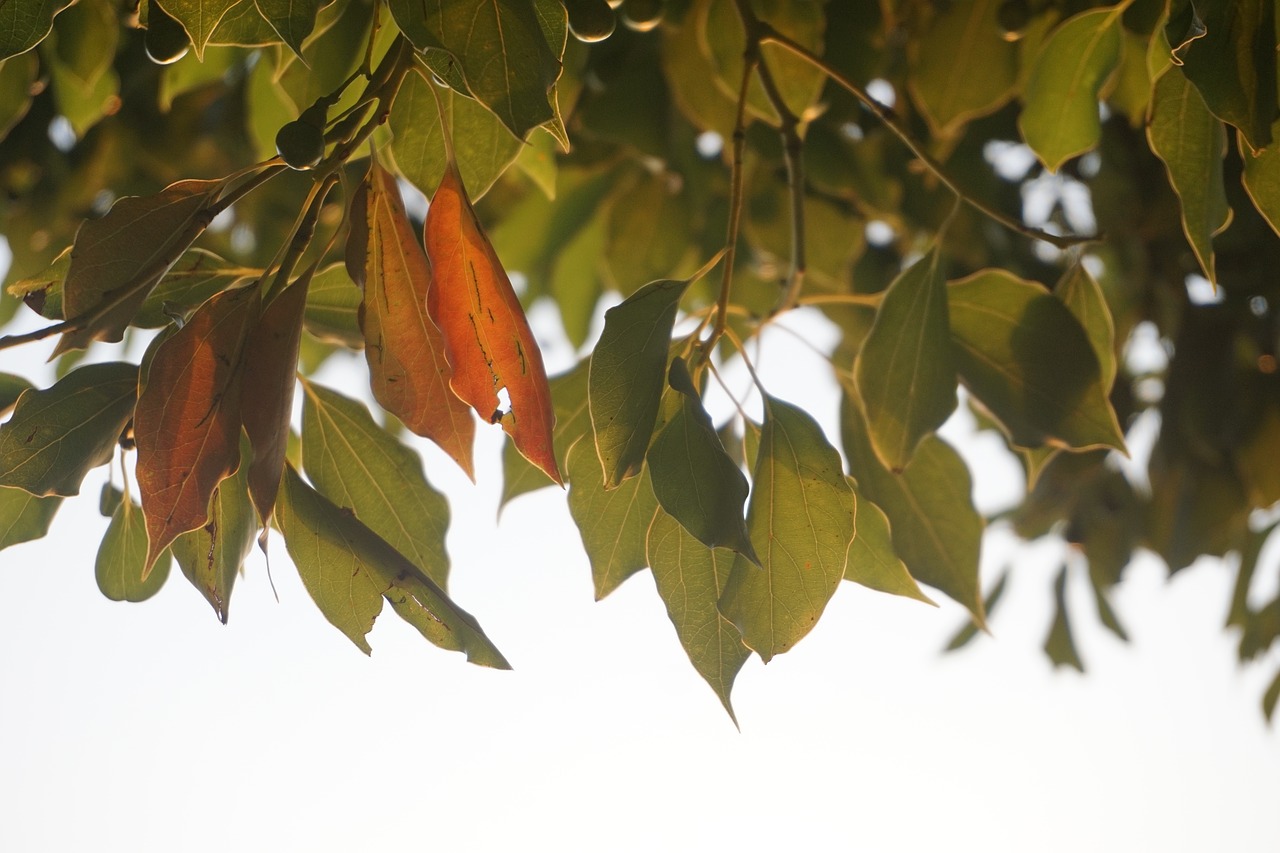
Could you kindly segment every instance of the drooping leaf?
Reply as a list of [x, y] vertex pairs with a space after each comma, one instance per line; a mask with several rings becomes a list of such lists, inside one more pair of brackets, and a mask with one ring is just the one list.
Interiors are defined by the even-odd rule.
[[61, 496], [37, 497], [22, 489], [0, 486], [0, 550], [17, 544], [42, 538], [47, 534], [53, 518], [62, 501]]
[[1155, 85], [1146, 136], [1153, 152], [1164, 162], [1170, 182], [1181, 203], [1183, 228], [1193, 251], [1210, 282], [1216, 282], [1212, 238], [1229, 224], [1231, 216], [1223, 183], [1223, 158], [1226, 148], [1226, 135], [1221, 123], [1210, 113], [1197, 89], [1190, 83], [1180, 69], [1174, 67], [1163, 74]]
[[850, 482], [856, 501], [856, 535], [848, 556], [844, 579], [881, 592], [908, 597], [937, 606], [921, 589], [893, 549], [889, 523], [883, 511], [872, 501], [861, 498], [855, 482]]
[[181, 329], [157, 345], [136, 407], [134, 433], [137, 446], [137, 476], [149, 539], [149, 561], [153, 559], [180, 534], [203, 526], [208, 520], [208, 509], [213, 490], [240, 465], [242, 354], [248, 331], [260, 308], [260, 290], [253, 287], [220, 293], [199, 309]]
[[1115, 380], [1117, 368], [1114, 321], [1101, 288], [1097, 281], [1080, 262], [1070, 268], [1054, 286], [1054, 295], [1063, 302], [1085, 331], [1098, 362], [1103, 390], [1109, 392]]
[[1275, 232], [1280, 233], [1280, 141], [1275, 141], [1260, 151], [1250, 152], [1241, 136], [1240, 145], [1241, 158], [1244, 163], [1243, 184], [1255, 206]]
[[1262, 700], [1262, 707], [1264, 715], [1268, 722], [1271, 722], [1278, 702], [1280, 702], [1280, 670], [1276, 675], [1264, 693]]
[[700, 396], [683, 360], [676, 357], [669, 368], [669, 383], [680, 406], [659, 431], [646, 456], [656, 498], [659, 504], [699, 541], [709, 547], [728, 547], [743, 555], [754, 564], [760, 565], [743, 517], [743, 505], [749, 490], [745, 476], [724, 450], [710, 417], [703, 407]]
[[652, 518], [646, 537], [646, 560], [652, 567], [656, 586], [679, 638], [694, 667], [715, 692], [731, 718], [735, 719], [730, 697], [734, 680], [750, 654], [739, 631], [716, 607], [737, 556], [729, 551], [709, 548], [694, 538], [674, 518], [659, 510]]
[[167, 553], [162, 555], [150, 573], [144, 576], [147, 553], [147, 540], [145, 520], [140, 509], [130, 499], [121, 501], [114, 512], [99, 547], [95, 564], [95, 575], [99, 589], [106, 598], [115, 601], [141, 602], [155, 595], [167, 580], [170, 568], [170, 560]]
[[1077, 449], [1109, 447], [1124, 451], [1124, 439], [1105, 387], [1101, 367], [1088, 334], [1066, 305], [1039, 286], [1001, 270], [983, 270], [948, 287], [955, 364], [961, 379], [978, 400], [1006, 427], [1015, 444], [1033, 448], [1045, 443]]
[[175, 183], [153, 196], [120, 198], [103, 218], [83, 223], [73, 245], [63, 295], [63, 313], [74, 325], [61, 337], [54, 354], [85, 347], [94, 340], [118, 341], [147, 296], [210, 222], [210, 208], [223, 184], [217, 181], [186, 180]]
[[1023, 138], [1050, 171], [1056, 171], [1067, 159], [1094, 148], [1100, 139], [1099, 92], [1118, 64], [1122, 47], [1121, 6], [1083, 11], [1064, 22], [1047, 37], [1035, 59], [1023, 96], [1025, 106], [1018, 120]]
[[244, 346], [244, 363], [249, 366], [240, 385], [242, 423], [252, 450], [251, 460], [248, 464], [247, 488], [264, 528], [269, 525], [284, 466], [291, 416], [304, 312], [309, 286], [316, 269], [314, 263], [271, 300], [248, 331]]
[[634, 574], [649, 565], [646, 555], [646, 539], [659, 508], [648, 475], [644, 472], [609, 491], [604, 488], [598, 458], [588, 437], [573, 444], [568, 454], [566, 473], [569, 480], [568, 505], [591, 565], [596, 600], [601, 600]]
[[1084, 671], [1083, 664], [1075, 647], [1068, 615], [1065, 594], [1065, 587], [1067, 576], [1067, 568], [1064, 564], [1059, 571], [1054, 586], [1055, 612], [1052, 624], [1044, 645], [1044, 650], [1056, 667], [1069, 666], [1080, 672]]
[[602, 218], [597, 218], [570, 238], [556, 258], [550, 272], [550, 292], [558, 304], [565, 332], [572, 344], [580, 348], [588, 341], [597, 303], [603, 291], [605, 258], [608, 235], [607, 222]]
[[0, 5], [0, 59], [5, 59], [28, 51], [46, 37], [51, 31], [54, 17], [71, 3], [66, 0], [8, 0]]
[[428, 576], [354, 516], [307, 485], [291, 467], [287, 467], [277, 517], [286, 545], [307, 589], [327, 619], [368, 655], [371, 650], [365, 637], [381, 609], [383, 597], [428, 640], [443, 648], [464, 652], [470, 662], [505, 670], [511, 667], [484, 634], [477, 622], [448, 598]]
[[859, 404], [846, 393], [841, 405], [841, 430], [843, 446], [862, 495], [879, 505], [889, 521], [894, 548], [914, 578], [935, 587], [969, 609], [981, 627], [985, 625], [978, 580], [980, 544], [984, 525], [972, 502], [969, 468], [950, 445], [933, 435], [922, 441], [911, 463], [898, 475], [885, 468], [873, 451]]
[[639, 472], [649, 446], [663, 391], [672, 332], [680, 299], [690, 281], [659, 280], [646, 285], [626, 300], [606, 312], [604, 329], [592, 355], [589, 382], [589, 401], [596, 448], [603, 467], [605, 489], [612, 489]]
[[306, 473], [319, 491], [337, 504], [348, 508], [357, 518], [444, 588], [450, 566], [444, 540], [449, 526], [449, 504], [426, 480], [419, 456], [377, 425], [363, 405], [312, 382], [305, 382], [303, 407], [302, 456]]
[[120, 361], [82, 366], [46, 390], [25, 390], [18, 399], [11, 419], [0, 428], [0, 486], [18, 487], [38, 496], [73, 496], [79, 493], [81, 482], [88, 471], [109, 461], [113, 449], [132, 413], [137, 395], [137, 367]]
[[164, 0], [160, 5], [168, 14], [179, 22], [188, 33], [197, 58], [203, 58], [204, 49], [222, 18], [239, 0]]
[[[967, 645], [976, 637], [980, 629], [978, 625], [974, 620], [970, 619], [965, 624], [952, 638], [945, 647], [943, 651], [955, 651]], [[984, 599], [984, 609], [988, 619], [1003, 596], [1010, 573], [1007, 569], [1000, 576]]]
[[1127, 642], [1129, 637], [1110, 602], [1108, 590], [1090, 572], [1090, 579], [1100, 622], [1120, 640]]
[[[432, 320], [440, 327], [449, 364], [453, 371], [450, 385], [456, 395], [492, 423], [500, 422], [518, 450], [557, 483], [562, 483], [552, 445], [554, 416], [541, 353], [506, 273], [476, 217], [455, 165], [450, 162], [428, 209], [425, 227], [426, 245], [434, 281], [427, 294], [427, 306]], [[511, 410], [501, 411], [498, 390], [506, 388]]]
[[938, 249], [934, 249], [898, 276], [886, 292], [854, 365], [855, 380], [864, 404], [871, 441], [884, 465], [895, 471], [906, 467], [922, 438], [940, 426], [957, 406], [955, 369], [950, 355], [947, 287], [940, 268]]
[[301, 58], [303, 43], [315, 28], [316, 16], [323, 0], [255, 0], [258, 10], [285, 43]]
[[624, 193], [615, 198], [609, 214], [608, 233], [605, 257], [612, 282], [624, 294], [629, 294], [648, 282], [673, 275], [686, 252], [692, 225], [692, 214], [688, 192], [673, 188], [673, 182], [668, 175], [644, 175]]
[[740, 558], [735, 562], [720, 602], [721, 612], [742, 631], [743, 641], [767, 662], [774, 656], [789, 650], [812, 629], [844, 576], [855, 533], [856, 498], [843, 473], [839, 456], [811, 416], [792, 405], [765, 395], [763, 428], [755, 467], [747, 523], [756, 552], [761, 555], [762, 569]]
[[[953, 134], [972, 118], [994, 112], [1014, 94], [1017, 76], [1018, 45], [1002, 38], [997, 14], [1002, 0], [974, 0], [942, 7], [919, 38], [912, 41], [910, 86], [933, 132], [944, 137]], [[948, 62], [938, 62], [939, 56], [948, 56]]]
[[[225, 624], [229, 616], [229, 600], [236, 580], [258, 537], [258, 516], [249, 495], [250, 472], [247, 465], [241, 465], [234, 475], [223, 480], [214, 491], [209, 503], [208, 520], [203, 526], [180, 535], [172, 543], [171, 550], [187, 580], [199, 591], [213, 608], [219, 620]], [[246, 438], [241, 437], [241, 454], [247, 459], [251, 451]]]
[[[560, 470], [566, 470], [568, 463], [567, 458], [569, 449], [583, 436], [590, 436], [591, 428], [588, 399], [588, 382], [590, 359], [586, 358], [571, 370], [549, 380], [555, 418], [555, 427], [553, 433], [553, 449]], [[509, 439], [504, 445], [503, 454], [504, 481], [500, 507], [519, 495], [553, 484], [547, 475], [518, 452]]]

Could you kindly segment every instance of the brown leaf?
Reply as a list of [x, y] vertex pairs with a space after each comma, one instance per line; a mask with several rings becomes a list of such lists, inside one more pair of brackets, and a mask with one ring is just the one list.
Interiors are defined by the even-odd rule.
[[210, 497], [220, 482], [238, 469], [241, 420], [240, 368], [248, 330], [260, 309], [260, 288], [254, 287], [222, 292], [200, 307], [183, 327], [156, 348], [135, 413], [135, 438], [138, 452], [137, 476], [148, 535], [147, 568], [175, 537], [207, 523]]
[[432, 282], [430, 264], [413, 232], [393, 175], [375, 161], [353, 204], [352, 242], [348, 244], [348, 267], [356, 280], [364, 283], [364, 297], [360, 315], [373, 392], [378, 402], [414, 432], [435, 441], [474, 480], [472, 453], [475, 424], [467, 405], [450, 388], [451, 369], [445, 354], [445, 339], [427, 312], [427, 296]]
[[[551, 446], [554, 418], [543, 360], [515, 292], [476, 216], [452, 158], [428, 209], [425, 228], [426, 247], [435, 280], [427, 296], [428, 311], [443, 333], [448, 360], [453, 370], [451, 386], [456, 394], [490, 422], [501, 422], [519, 452], [559, 484], [563, 484]], [[501, 412], [498, 391], [506, 388], [512, 409]]]

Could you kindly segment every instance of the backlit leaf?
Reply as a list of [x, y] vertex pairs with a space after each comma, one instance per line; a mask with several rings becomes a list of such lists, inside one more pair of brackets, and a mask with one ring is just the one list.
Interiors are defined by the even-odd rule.
[[156, 347], [136, 409], [134, 430], [137, 447], [137, 476], [150, 544], [148, 560], [152, 560], [180, 534], [201, 527], [208, 521], [208, 506], [214, 489], [240, 465], [239, 439], [241, 430], [241, 360], [248, 330], [260, 307], [259, 288], [253, 287], [220, 293], [194, 313], [187, 323]]
[[615, 199], [609, 215], [606, 261], [614, 284], [623, 294], [630, 294], [642, 285], [656, 279], [671, 276], [685, 254], [691, 229], [691, 213], [687, 194], [673, 189], [672, 181], [666, 175], [647, 175]]
[[935, 604], [921, 589], [894, 551], [888, 520], [879, 506], [870, 500], [860, 498], [856, 483], [850, 482], [856, 499], [856, 536], [849, 552], [844, 579], [881, 592], [908, 597], [930, 604]]
[[71, 4], [65, 0], [8, 0], [0, 5], [0, 60], [29, 51], [51, 32], [54, 16]]
[[1069, 621], [1065, 595], [1065, 587], [1067, 576], [1067, 568], [1065, 564], [1059, 571], [1054, 585], [1055, 611], [1052, 624], [1044, 645], [1044, 650], [1056, 667], [1069, 666], [1083, 673], [1084, 667], [1075, 646]]
[[986, 270], [955, 283], [948, 288], [955, 365], [962, 380], [978, 400], [1007, 428], [1014, 443], [1033, 448], [1046, 443], [1078, 449], [1109, 447], [1124, 451], [1124, 440], [1104, 386], [1099, 362], [1087, 333], [1065, 304], [1037, 285], [1000, 270]]
[[1101, 288], [1097, 281], [1080, 262], [1070, 268], [1054, 286], [1054, 295], [1063, 302], [1085, 331], [1098, 362], [1103, 390], [1109, 392], [1115, 380], [1117, 368], [1114, 321]]
[[854, 366], [855, 380], [864, 403], [871, 440], [879, 458], [893, 471], [906, 467], [921, 439], [941, 425], [957, 406], [955, 369], [950, 355], [947, 288], [940, 267], [936, 248], [899, 275], [886, 292]]
[[368, 655], [371, 650], [365, 637], [381, 609], [383, 597], [431, 642], [443, 648], [464, 652], [472, 663], [502, 669], [511, 667], [487, 638], [474, 618], [458, 607], [429, 577], [357, 518], [308, 486], [290, 466], [286, 471], [277, 517], [289, 552], [308, 590], [326, 618]]
[[[572, 369], [549, 380], [555, 418], [555, 427], [553, 433], [553, 449], [560, 471], [567, 467], [568, 451], [580, 437], [590, 436], [591, 428], [588, 399], [588, 379], [590, 358], [583, 360]], [[500, 507], [519, 495], [553, 484], [546, 474], [523, 457], [509, 440], [504, 444], [503, 455], [504, 481]]]
[[658, 506], [648, 475], [644, 473], [628, 480], [613, 490], [605, 490], [598, 458], [588, 437], [576, 443], [569, 451], [566, 472], [569, 482], [568, 505], [591, 565], [596, 600], [601, 600], [632, 575], [649, 565], [646, 555], [646, 541], [651, 523], [658, 512]]
[[[955, 651], [969, 644], [977, 635], [980, 629], [976, 622], [970, 619], [965, 624], [952, 638], [943, 651]], [[1005, 590], [1010, 573], [1007, 569], [998, 579], [984, 599], [984, 610], [989, 618], [999, 603]]]
[[197, 58], [202, 58], [204, 49], [222, 18], [240, 0], [163, 0], [159, 5], [182, 25], [189, 35]]
[[301, 56], [303, 42], [311, 33], [315, 26], [316, 14], [324, 0], [254, 0], [258, 9], [271, 26], [294, 52]]
[[46, 535], [55, 514], [63, 499], [59, 497], [37, 497], [22, 489], [0, 486], [0, 550], [13, 545], [42, 538]]
[[358, 320], [359, 307], [363, 299], [361, 289], [353, 282], [342, 264], [333, 264], [317, 272], [313, 278], [308, 292], [303, 321], [307, 331], [321, 341], [340, 344], [352, 349], [358, 349], [364, 347], [364, 339]]
[[1042, 45], [1033, 65], [1023, 96], [1025, 106], [1018, 121], [1024, 139], [1050, 171], [1056, 171], [1067, 159], [1096, 147], [1101, 135], [1098, 98], [1100, 90], [1119, 63], [1122, 44], [1120, 14], [1122, 6], [1083, 11], [1058, 26]]
[[681, 643], [695, 668], [716, 693], [731, 718], [735, 718], [730, 699], [733, 681], [750, 654], [737, 628], [719, 612], [717, 605], [737, 556], [729, 551], [709, 548], [697, 540], [669, 515], [658, 511], [647, 531], [647, 562], [652, 566], [655, 582]]
[[1221, 124], [1209, 111], [1199, 93], [1176, 66], [1163, 74], [1155, 84], [1147, 136], [1152, 151], [1164, 162], [1170, 183], [1181, 201], [1183, 230], [1208, 280], [1217, 282], [1212, 243], [1213, 236], [1225, 228], [1231, 217], [1223, 182], [1223, 158], [1226, 148], [1226, 134]]
[[108, 462], [124, 427], [132, 414], [137, 394], [137, 368], [132, 364], [109, 362], [81, 367], [47, 389], [24, 391], [18, 399], [11, 419], [0, 428], [0, 485], [18, 487], [39, 496], [57, 495], [70, 496], [78, 494], [81, 482], [89, 470]]
[[446, 355], [446, 338], [428, 313], [433, 271], [409, 221], [393, 175], [374, 160], [353, 210], [353, 216], [363, 216], [367, 224], [363, 266], [365, 280], [361, 319], [372, 388], [377, 401], [415, 433], [432, 439], [462, 467], [469, 477], [474, 477], [472, 454], [475, 424], [467, 405], [449, 388], [453, 373]]
[[39, 67], [39, 63], [35, 52], [0, 60], [0, 139], [4, 138], [8, 133], [26, 114], [32, 102], [31, 87], [35, 82]]
[[98, 549], [95, 565], [95, 575], [99, 589], [106, 598], [115, 601], [141, 602], [155, 595], [167, 580], [170, 568], [169, 554], [162, 555], [151, 572], [144, 577], [147, 552], [147, 537], [145, 523], [141, 510], [130, 499], [121, 501], [115, 510]]
[[1241, 136], [1240, 145], [1241, 158], [1244, 164], [1243, 184], [1254, 204], [1273, 230], [1280, 234], [1280, 141], [1275, 141], [1259, 152], [1250, 152]]
[[308, 381], [304, 385], [302, 440], [303, 462], [308, 476], [323, 495], [354, 513], [357, 518], [444, 588], [448, 578], [449, 560], [444, 541], [449, 526], [449, 504], [425, 479], [420, 457], [375, 423], [364, 405]]
[[[551, 443], [554, 417], [542, 356], [512, 285], [478, 220], [458, 174], [451, 161], [429, 206], [425, 227], [427, 251], [434, 281], [427, 294], [427, 309], [444, 336], [445, 350], [453, 375], [449, 383], [455, 394], [491, 423], [500, 422], [519, 451], [557, 483], [562, 483]], [[510, 411], [501, 411], [498, 391], [505, 388], [510, 401]]]
[[728, 547], [742, 554], [758, 566], [760, 562], [752, 545], [743, 516], [743, 504], [748, 494], [748, 484], [742, 472], [725, 451], [683, 360], [677, 357], [670, 366], [669, 383], [675, 392], [679, 407], [657, 434], [648, 452], [647, 458], [654, 492], [659, 504], [699, 541], [710, 547]]
[[[1002, 0], [972, 0], [942, 7], [918, 39], [912, 42], [910, 87], [934, 133], [945, 137], [957, 131], [969, 119], [995, 111], [1014, 94], [1017, 76], [1018, 44], [1002, 39], [997, 14]], [[939, 56], [947, 56], [948, 62], [938, 62]]]

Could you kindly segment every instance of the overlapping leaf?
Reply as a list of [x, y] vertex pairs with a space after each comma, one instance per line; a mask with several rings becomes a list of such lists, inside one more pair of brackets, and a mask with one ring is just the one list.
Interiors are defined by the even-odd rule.
[[0, 5], [0, 60], [26, 52], [47, 36], [51, 30], [54, 16], [71, 4], [66, 0], [8, 0]]
[[569, 482], [568, 505], [591, 565], [596, 600], [603, 599], [629, 577], [649, 565], [646, 555], [646, 541], [658, 507], [648, 475], [643, 473], [610, 490], [605, 488], [599, 462], [589, 438], [582, 438], [569, 450], [566, 471]]
[[146, 574], [147, 540], [145, 521], [140, 509], [129, 498], [118, 503], [98, 550], [95, 565], [95, 575], [100, 592], [111, 601], [142, 602], [158, 592], [167, 579], [170, 568], [169, 556], [165, 554], [161, 556], [152, 570]]
[[160, 4], [166, 12], [180, 23], [189, 35], [197, 58], [203, 58], [204, 49], [222, 18], [239, 0], [166, 0]]
[[359, 324], [359, 307], [362, 301], [362, 292], [353, 282], [343, 264], [333, 264], [317, 272], [312, 279], [304, 312], [304, 326], [311, 335], [322, 341], [336, 343], [354, 349], [363, 348], [364, 340]]
[[[941, 7], [927, 29], [912, 45], [910, 86], [934, 134], [944, 137], [954, 133], [969, 119], [995, 111], [1014, 94], [1017, 79], [1018, 45], [1001, 38], [997, 13], [1002, 0], [975, 0]], [[948, 62], [936, 61], [944, 55], [950, 58]]]
[[[589, 358], [582, 361], [572, 369], [549, 380], [555, 418], [553, 437], [553, 449], [559, 468], [564, 471], [568, 465], [568, 451], [582, 436], [590, 436], [591, 428], [588, 399]], [[504, 481], [500, 507], [519, 495], [553, 484], [548, 476], [519, 453], [511, 441], [506, 441], [503, 451]]]
[[22, 393], [34, 387], [29, 381], [22, 377], [12, 374], [0, 373], [0, 415], [7, 413], [14, 405]]
[[1044, 645], [1044, 650], [1056, 667], [1069, 666], [1083, 673], [1084, 667], [1074, 643], [1066, 605], [1065, 588], [1068, 568], [1064, 565], [1059, 571], [1054, 586], [1055, 610], [1050, 630]]
[[894, 551], [888, 520], [879, 506], [873, 502], [859, 497], [856, 483], [851, 482], [856, 500], [856, 535], [849, 552], [844, 579], [881, 592], [913, 598], [929, 604], [935, 604], [921, 589]]
[[316, 15], [324, 0], [255, 0], [256, 6], [262, 15], [290, 48], [301, 58], [303, 41], [309, 36], [315, 27]]
[[1109, 392], [1115, 380], [1117, 369], [1114, 320], [1099, 283], [1081, 262], [1070, 268], [1054, 286], [1054, 295], [1063, 302], [1084, 330], [1098, 362], [1102, 387], [1105, 392]]
[[37, 497], [23, 489], [0, 486], [0, 550], [17, 544], [42, 538], [47, 534], [53, 518], [63, 499], [57, 496]]

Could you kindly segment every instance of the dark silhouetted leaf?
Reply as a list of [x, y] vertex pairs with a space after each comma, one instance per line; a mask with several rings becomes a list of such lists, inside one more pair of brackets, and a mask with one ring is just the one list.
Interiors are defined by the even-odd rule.
[[118, 503], [98, 550], [95, 566], [95, 574], [98, 586], [103, 595], [113, 601], [141, 602], [155, 595], [166, 581], [170, 570], [170, 559], [168, 553], [162, 554], [151, 571], [143, 579], [147, 553], [147, 538], [145, 520], [140, 509], [129, 498]]
[[647, 566], [646, 539], [658, 507], [648, 475], [644, 472], [611, 490], [605, 490], [597, 456], [588, 437], [576, 443], [569, 451], [566, 472], [570, 484], [568, 498], [569, 509], [580, 533], [591, 567], [596, 600], [603, 599], [629, 577]]
[[1069, 666], [1083, 673], [1084, 667], [1075, 646], [1069, 621], [1065, 596], [1065, 587], [1067, 576], [1067, 567], [1063, 566], [1059, 571], [1054, 585], [1055, 613], [1052, 624], [1044, 645], [1044, 650], [1056, 667]]

